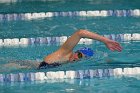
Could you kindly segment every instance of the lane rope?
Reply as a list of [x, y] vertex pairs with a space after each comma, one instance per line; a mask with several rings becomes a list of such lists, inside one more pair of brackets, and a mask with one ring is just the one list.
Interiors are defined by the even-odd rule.
[[[10, 38], [0, 39], [0, 46], [20, 46], [18, 45], [22, 46], [23, 44], [23, 46], [27, 45], [42, 44], [53, 45], [51, 44], [56, 45], [60, 45], [62, 44], [67, 40], [68, 36], [63, 36], [59, 37], [45, 37], [29, 38], [12, 38], [12, 39]], [[140, 39], [140, 35], [139, 33], [135, 33], [131, 34], [127, 33], [128, 34], [115, 34], [103, 35], [103, 36], [116, 41], [120, 42], [123, 41], [121, 42], [126, 41], [133, 41], [131, 40], [139, 41]], [[101, 43], [99, 41], [95, 41], [91, 39], [83, 38], [82, 38], [78, 44], [84, 44], [89, 45], [94, 43], [97, 44]]]
[[29, 20], [41, 18], [55, 17], [64, 16], [81, 16], [90, 17], [88, 16], [93, 17], [98, 17], [96, 16], [104, 17], [113, 16], [120, 17], [124, 16], [123, 17], [129, 16], [138, 17], [140, 16], [140, 9], [136, 9], [132, 10], [131, 9], [129, 10], [97, 10], [81, 11], [75, 11], [59, 12], [45, 12], [35, 13], [37, 12], [31, 13], [20, 13], [16, 14], [18, 13], [8, 14], [0, 14], [0, 21], [5, 21], [9, 20], [7, 21], [14, 20]]
[[1, 83], [8, 82], [19, 82], [36, 81], [52, 80], [55, 79], [86, 79], [97, 78], [110, 77], [114, 76], [112, 77], [124, 76], [135, 77], [135, 75], [140, 75], [140, 67], [135, 67], [133, 68], [123, 68], [107, 69], [99, 69], [91, 70], [93, 69], [85, 70], [81, 70], [73, 71], [75, 70], [63, 71], [57, 71], [41, 72], [37, 72], [21, 73], [16, 73], [4, 74], [0, 74], [0, 81]]

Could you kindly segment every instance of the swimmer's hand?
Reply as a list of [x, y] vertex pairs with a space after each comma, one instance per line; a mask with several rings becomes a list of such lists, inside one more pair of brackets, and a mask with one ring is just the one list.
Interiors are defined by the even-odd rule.
[[118, 42], [108, 39], [104, 42], [108, 49], [110, 49], [112, 51], [116, 51], [121, 52], [122, 51], [122, 47], [121, 46]]

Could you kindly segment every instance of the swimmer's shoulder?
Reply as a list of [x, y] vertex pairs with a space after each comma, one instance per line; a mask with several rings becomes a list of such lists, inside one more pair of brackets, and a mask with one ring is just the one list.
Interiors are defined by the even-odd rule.
[[72, 52], [66, 54], [60, 51], [57, 51], [55, 52], [51, 54], [50, 54], [44, 58], [44, 61], [49, 64], [54, 63], [66, 63], [69, 59], [69, 58], [72, 53]]

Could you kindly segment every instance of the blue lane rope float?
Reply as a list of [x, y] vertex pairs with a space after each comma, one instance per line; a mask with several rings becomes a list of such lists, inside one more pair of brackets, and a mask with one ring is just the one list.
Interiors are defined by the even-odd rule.
[[[67, 39], [69, 37], [65, 36], [60, 36], [62, 37], [45, 37], [29, 38], [19, 38], [21, 39], [17, 38], [13, 38], [13, 39], [8, 38], [4, 39], [0, 39], [0, 46], [18, 46], [27, 45], [42, 44], [53, 45], [51, 44], [55, 45], [53, 44], [59, 45], [63, 44]], [[140, 39], [140, 34], [138, 33], [128, 34], [128, 33], [126, 34], [117, 34], [103, 35], [103, 36], [113, 40], [121, 42], [119, 41], [128, 41], [135, 40], [139, 41]], [[93, 41], [92, 39], [82, 38], [78, 44], [84, 44], [88, 45], [93, 44], [93, 42], [96, 44], [100, 43], [97, 41]]]
[[140, 72], [140, 67], [135, 67], [133, 68], [122, 68], [106, 69], [97, 69], [93, 70], [91, 69], [87, 70], [83, 70], [71, 71], [73, 70], [67, 71], [57, 71], [53, 72], [55, 71], [43, 72], [37, 72], [21, 73], [16, 73], [4, 74], [0, 74], [0, 83], [9, 82], [21, 82], [36, 81], [53, 80], [58, 79], [56, 80], [61, 79], [89, 79], [96, 78], [113, 77], [126, 76], [131, 77], [135, 77], [137, 75], [138, 80], [140, 77], [139, 78]]
[[48, 12], [32, 13], [23, 13], [15, 14], [17, 13], [9, 14], [0, 14], [0, 20], [2, 21], [9, 20], [7, 21], [14, 20], [28, 20], [41, 18], [50, 17], [69, 16], [85, 16], [89, 17], [88, 16], [95, 17], [99, 16], [101, 17], [114, 16], [119, 17], [124, 16], [122, 17], [131, 16], [136, 17], [140, 16], [140, 9], [135, 9], [131, 10], [132, 9], [128, 10], [100, 10], [102, 11], [98, 10], [95, 10], [91, 11], [93, 10], [87, 11], [76, 11], [60, 12]]

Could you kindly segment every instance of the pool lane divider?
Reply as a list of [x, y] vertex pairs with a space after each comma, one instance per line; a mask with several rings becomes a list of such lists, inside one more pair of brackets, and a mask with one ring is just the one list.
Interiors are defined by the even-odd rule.
[[[60, 45], [64, 43], [67, 39], [69, 37], [65, 36], [60, 36], [62, 37], [45, 37], [29, 38], [11, 38], [13, 39], [8, 38], [4, 39], [0, 39], [0, 46], [24, 46], [29, 45], [40, 44], [55, 45]], [[127, 33], [128, 34], [117, 34], [103, 35], [103, 36], [116, 41], [120, 42], [127, 41], [125, 42], [129, 41], [133, 41], [131, 40], [138, 41], [140, 40], [140, 35], [139, 33], [135, 33], [131, 34]], [[95, 41], [91, 39], [83, 38], [82, 38], [78, 44], [83, 44], [88, 45], [93, 44], [93, 43], [97, 44], [101, 43], [99, 41]]]
[[57, 71], [41, 72], [37, 72], [21, 73], [16, 73], [4, 74], [0, 74], [0, 83], [9, 82], [22, 82], [37, 81], [52, 80], [69, 79], [89, 79], [96, 78], [113, 77], [120, 77], [124, 76], [129, 77], [133, 77], [139, 79], [140, 79], [140, 67], [136, 67], [132, 68], [122, 68], [106, 69], [97, 69], [91, 70], [93, 69], [85, 70], [79, 70], [73, 71], [75, 70], [63, 71]]
[[140, 9], [131, 9], [129, 10], [97, 10], [81, 11], [75, 11], [59, 12], [41, 12], [37, 13], [39, 12], [29, 13], [20, 13], [4, 14], [0, 14], [0, 21], [4, 21], [7, 20], [5, 21], [9, 20], [7, 21], [14, 20], [29, 20], [41, 18], [44, 18], [49, 17], [47, 18], [53, 17], [66, 16], [70, 16], [70, 17], [74, 16], [78, 16], [93, 17], [106, 17], [110, 16], [123, 17], [121, 16], [125, 17], [130, 16], [135, 17], [139, 17], [140, 15]]

